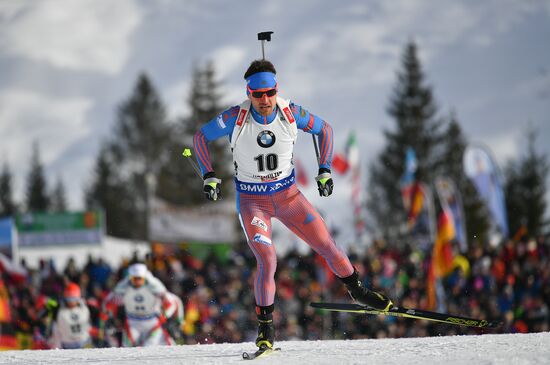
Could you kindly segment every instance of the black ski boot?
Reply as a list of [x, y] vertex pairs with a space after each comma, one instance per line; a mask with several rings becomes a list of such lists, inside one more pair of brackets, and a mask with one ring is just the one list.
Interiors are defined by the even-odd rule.
[[258, 321], [258, 336], [256, 340], [256, 345], [261, 349], [267, 348], [272, 349], [274, 342], [275, 332], [272, 313], [274, 309], [274, 304], [265, 307], [261, 306], [257, 306], [256, 309]]
[[382, 294], [368, 289], [364, 287], [362, 283], [359, 279], [357, 270], [354, 270], [353, 274], [347, 277], [341, 279], [345, 285], [352, 299], [361, 304], [378, 310], [385, 311], [389, 310], [393, 305], [392, 301], [388, 298]]

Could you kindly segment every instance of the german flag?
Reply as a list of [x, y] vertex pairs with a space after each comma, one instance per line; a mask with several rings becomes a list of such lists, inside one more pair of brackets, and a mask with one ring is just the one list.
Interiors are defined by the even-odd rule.
[[450, 214], [444, 210], [442, 210], [439, 216], [437, 234], [432, 253], [432, 261], [434, 268], [434, 274], [437, 279], [445, 276], [453, 270], [453, 261], [454, 260], [452, 247], [452, 241], [455, 237], [455, 228]]
[[427, 295], [428, 299], [427, 307], [431, 310], [435, 309], [437, 305], [437, 298], [436, 281], [450, 273], [453, 269], [454, 265], [454, 260], [452, 246], [452, 240], [456, 237], [452, 216], [444, 208], [440, 213], [438, 219], [436, 240], [433, 247], [430, 267], [428, 273]]

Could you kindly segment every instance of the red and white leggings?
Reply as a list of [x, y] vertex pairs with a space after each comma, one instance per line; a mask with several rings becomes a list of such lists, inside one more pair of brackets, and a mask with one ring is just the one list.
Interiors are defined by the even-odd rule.
[[260, 306], [268, 306], [274, 303], [275, 289], [274, 275], [276, 270], [277, 260], [274, 244], [271, 240], [272, 234], [271, 218], [276, 218], [311, 247], [316, 252], [324, 258], [335, 275], [342, 278], [349, 276], [353, 273], [354, 269], [348, 257], [336, 244], [330, 234], [324, 221], [316, 210], [303, 195], [295, 184], [284, 190], [270, 195], [248, 194], [239, 192], [237, 196], [237, 207], [241, 224], [247, 237], [248, 243], [256, 258], [257, 266], [254, 288], [256, 304]]

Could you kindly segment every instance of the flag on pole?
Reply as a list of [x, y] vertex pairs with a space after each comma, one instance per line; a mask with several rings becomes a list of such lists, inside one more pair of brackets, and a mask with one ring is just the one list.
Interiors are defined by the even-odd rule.
[[346, 148], [346, 152], [347, 160], [351, 174], [352, 194], [351, 198], [353, 207], [354, 225], [356, 237], [359, 241], [362, 238], [366, 230], [366, 220], [364, 206], [364, 191], [363, 186], [361, 183], [361, 176], [360, 155], [355, 132], [351, 131], [348, 137]]
[[493, 225], [502, 237], [508, 237], [509, 233], [503, 188], [503, 179], [497, 164], [490, 151], [487, 147], [479, 145], [468, 145], [463, 156], [463, 161], [465, 174], [470, 178], [479, 194], [486, 204], [491, 214]]
[[346, 174], [350, 167], [350, 165], [347, 159], [347, 157], [340, 153], [336, 153], [333, 158], [332, 163], [332, 170], [342, 175]]
[[438, 219], [436, 240], [435, 241], [432, 253], [432, 262], [434, 266], [434, 274], [436, 278], [441, 278], [447, 275], [453, 268], [453, 256], [452, 241], [455, 237], [455, 228], [451, 215], [443, 208], [439, 215]]
[[446, 210], [442, 209], [438, 217], [436, 237], [432, 251], [430, 266], [428, 274], [427, 296], [428, 298], [428, 309], [433, 310], [443, 310], [444, 296], [444, 290], [440, 280], [453, 270], [453, 254], [451, 241], [455, 238], [455, 231], [452, 219]]
[[409, 201], [408, 203], [409, 207], [407, 214], [407, 221], [409, 228], [413, 228], [416, 225], [418, 217], [419, 217], [423, 210], [427, 195], [425, 185], [419, 182], [415, 182], [412, 187], [410, 191]]
[[453, 221], [455, 232], [455, 239], [458, 243], [461, 252], [466, 252], [467, 250], [466, 227], [462, 199], [460, 193], [452, 179], [445, 177], [439, 177], [435, 179], [435, 185], [437, 194], [442, 207], [450, 216]]
[[466, 276], [469, 275], [470, 268], [468, 260], [463, 256], [456, 253], [453, 244], [463, 237], [458, 233], [466, 234], [460, 231], [461, 227], [457, 225], [457, 222], [463, 225], [463, 218], [457, 216], [457, 206], [459, 202], [461, 211], [461, 202], [456, 198], [459, 197], [457, 189], [452, 180], [445, 178], [437, 178], [435, 182], [436, 189], [440, 204], [440, 212], [438, 217], [436, 238], [432, 250], [430, 268], [428, 274], [428, 284], [427, 288], [428, 296], [428, 308], [434, 310], [445, 311], [445, 290], [442, 284], [442, 279], [451, 273], [457, 267], [461, 269]]
[[[413, 203], [413, 190], [416, 186], [418, 191], [420, 187], [415, 184], [415, 175], [417, 167], [416, 155], [414, 150], [409, 146], [406, 151], [405, 160], [405, 169], [400, 181], [400, 188], [404, 207], [407, 213], [408, 217]], [[416, 204], [420, 204], [420, 196], [417, 196]], [[415, 206], [415, 209], [418, 209], [418, 206]]]
[[336, 172], [343, 175], [355, 167], [359, 165], [359, 150], [357, 144], [356, 136], [354, 131], [351, 131], [348, 137], [346, 144], [345, 149], [343, 153], [339, 152], [335, 153], [332, 162], [331, 168]]
[[400, 180], [400, 187], [403, 204], [407, 217], [407, 225], [410, 232], [417, 227], [417, 231], [428, 233], [431, 237], [433, 234], [433, 219], [431, 209], [431, 196], [430, 189], [423, 183], [416, 178], [417, 162], [415, 151], [411, 147], [407, 147], [405, 155], [405, 165], [404, 172]]
[[361, 181], [361, 172], [359, 151], [357, 143], [357, 138], [354, 131], [350, 131], [346, 144], [344, 153], [336, 153], [333, 158], [331, 166], [332, 170], [342, 175], [344, 175], [351, 171], [351, 199], [353, 208], [354, 226], [357, 238], [361, 237], [365, 231], [366, 227], [366, 219], [364, 215], [363, 192]]

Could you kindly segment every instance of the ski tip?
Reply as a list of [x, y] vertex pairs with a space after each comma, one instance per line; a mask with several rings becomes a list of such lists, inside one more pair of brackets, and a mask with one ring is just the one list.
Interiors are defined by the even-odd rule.
[[266, 348], [262, 348], [254, 352], [243, 352], [241, 357], [245, 360], [253, 360], [257, 358], [267, 356], [273, 353], [274, 352], [279, 351], [282, 349], [280, 348], [271, 348], [273, 349]]

